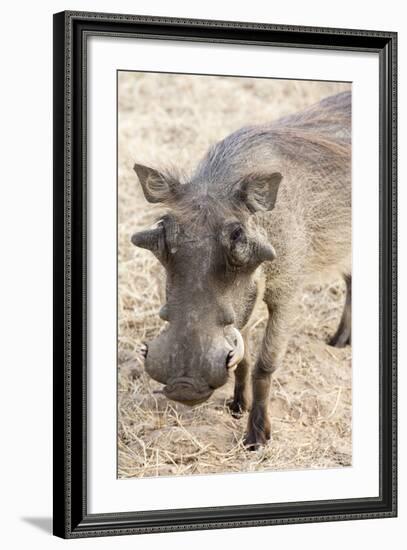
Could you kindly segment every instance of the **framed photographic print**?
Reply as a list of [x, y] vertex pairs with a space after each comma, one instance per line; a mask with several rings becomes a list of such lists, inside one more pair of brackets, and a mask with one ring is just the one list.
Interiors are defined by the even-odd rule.
[[54, 16], [54, 534], [64, 538], [391, 517], [396, 515], [397, 432], [396, 427], [396, 34], [391, 32], [303, 27], [63, 11]]

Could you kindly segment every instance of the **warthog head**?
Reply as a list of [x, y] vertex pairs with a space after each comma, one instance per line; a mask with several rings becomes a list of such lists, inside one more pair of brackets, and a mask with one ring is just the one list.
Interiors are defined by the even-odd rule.
[[223, 385], [244, 355], [244, 343], [239, 329], [245, 325], [252, 311], [257, 293], [255, 271], [262, 262], [274, 260], [275, 251], [260, 232], [251, 228], [250, 217], [255, 211], [273, 209], [281, 177], [280, 173], [250, 175], [237, 182], [220, 196], [218, 189], [201, 180], [181, 184], [173, 178], [150, 168], [136, 164], [134, 168], [138, 176], [146, 199], [151, 203], [163, 203], [168, 212], [151, 228], [134, 234], [131, 239], [134, 245], [150, 250], [166, 269], [166, 301], [158, 314], [169, 324], [160, 335], [144, 347], [145, 369], [152, 378], [165, 385], [163, 392], [169, 398], [192, 406], [205, 401], [215, 389]]

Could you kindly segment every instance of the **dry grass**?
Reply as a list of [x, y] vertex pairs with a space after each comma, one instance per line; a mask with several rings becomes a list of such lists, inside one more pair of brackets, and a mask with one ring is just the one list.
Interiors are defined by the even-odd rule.
[[[216, 392], [208, 402], [192, 409], [170, 401], [153, 391], [160, 387], [143, 372], [142, 360], [137, 351], [139, 343], [155, 336], [163, 324], [157, 314], [162, 302], [162, 269], [151, 254], [130, 245], [130, 236], [136, 230], [149, 224], [158, 212], [144, 200], [132, 167], [135, 161], [156, 167], [172, 165], [188, 172], [206, 151], [207, 147], [243, 125], [264, 122], [307, 106], [326, 96], [349, 88], [348, 84], [129, 73], [119, 73], [119, 284], [118, 295], [119, 347], [118, 474], [121, 478], [150, 476], [335, 467], [351, 465], [351, 348], [339, 349], [328, 347], [324, 340], [336, 330], [344, 300], [344, 289], [341, 281], [333, 281], [331, 286], [313, 286], [305, 289], [299, 306], [298, 321], [283, 367], [274, 375], [271, 399], [272, 421], [272, 442], [257, 452], [247, 452], [241, 443], [248, 415], [238, 420], [231, 417], [224, 403], [232, 394], [233, 380]], [[261, 307], [252, 337], [252, 350], [258, 349], [265, 323], [265, 309]]]

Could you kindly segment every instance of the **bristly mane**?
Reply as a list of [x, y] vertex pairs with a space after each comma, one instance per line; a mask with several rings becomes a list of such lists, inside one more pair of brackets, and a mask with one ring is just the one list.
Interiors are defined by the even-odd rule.
[[213, 146], [199, 164], [192, 178], [193, 181], [205, 181], [213, 185], [220, 181], [234, 180], [236, 172], [241, 173], [247, 161], [260, 155], [264, 161], [264, 152], [268, 149], [270, 156], [273, 154], [308, 164], [316, 163], [325, 165], [342, 163], [350, 160], [351, 150], [351, 92], [345, 92], [328, 98], [300, 113], [281, 118], [272, 123], [241, 128]]
[[[192, 224], [191, 232], [204, 225], [211, 231], [215, 231], [220, 221], [235, 214], [238, 218], [247, 217], [247, 208], [239, 201], [235, 190], [243, 176], [255, 175], [258, 166], [272, 166], [277, 163], [276, 169], [283, 173], [283, 188], [285, 175], [281, 166], [301, 167], [316, 177], [334, 172], [340, 173], [343, 167], [350, 167], [351, 151], [351, 92], [346, 92], [324, 99], [319, 103], [301, 112], [281, 118], [272, 123], [241, 128], [213, 146], [204, 157], [191, 177], [183, 176], [184, 184], [180, 185], [173, 199], [167, 202], [167, 206], [179, 222]], [[173, 172], [167, 174], [172, 181], [181, 181], [180, 175]]]

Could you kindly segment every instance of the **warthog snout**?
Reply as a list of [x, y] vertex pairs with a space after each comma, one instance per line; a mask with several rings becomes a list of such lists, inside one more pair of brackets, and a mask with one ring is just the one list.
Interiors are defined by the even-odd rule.
[[233, 327], [227, 327], [222, 331], [209, 337], [200, 335], [191, 336], [180, 339], [179, 332], [169, 329], [161, 334], [148, 345], [144, 345], [142, 352], [145, 357], [145, 370], [155, 380], [165, 385], [163, 392], [167, 398], [189, 405], [195, 405], [206, 401], [211, 395], [215, 389], [224, 385], [228, 378], [229, 373], [233, 371], [244, 356], [244, 348], [243, 339], [239, 331]]
[[175, 379], [165, 386], [163, 392], [167, 398], [188, 405], [196, 405], [205, 401], [210, 397], [214, 390], [214, 388], [209, 387], [205, 382], [200, 385], [193, 379], [184, 377], [184, 378]]

